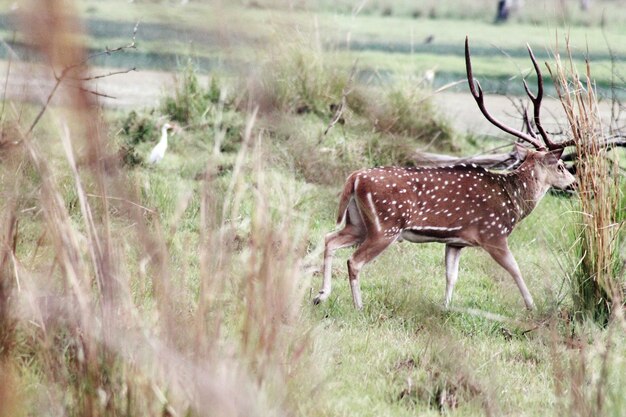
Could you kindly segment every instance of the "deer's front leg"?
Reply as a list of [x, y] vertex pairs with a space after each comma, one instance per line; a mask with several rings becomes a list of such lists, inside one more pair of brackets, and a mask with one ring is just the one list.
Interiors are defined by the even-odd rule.
[[506, 239], [483, 246], [497, 263], [501, 265], [514, 279], [522, 295], [526, 306], [529, 310], [533, 309], [534, 305], [532, 297], [526, 286], [516, 261], [508, 246]]
[[446, 279], [446, 288], [444, 306], [447, 309], [451, 300], [453, 292], [454, 287], [458, 277], [459, 262], [460, 258], [461, 252], [462, 247], [446, 245], [445, 250]]

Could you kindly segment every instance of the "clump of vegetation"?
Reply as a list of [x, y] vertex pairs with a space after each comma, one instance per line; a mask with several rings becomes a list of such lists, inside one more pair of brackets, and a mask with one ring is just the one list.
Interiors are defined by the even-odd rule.
[[[448, 357], [444, 353], [427, 350], [417, 358], [410, 358], [397, 362], [391, 371], [397, 384], [402, 387], [395, 395], [395, 400], [412, 410], [424, 405], [443, 414], [449, 413], [459, 408], [465, 409], [469, 406], [479, 406], [487, 416], [494, 415], [495, 405], [491, 398], [491, 394], [474, 379], [462, 360], [463, 356], [459, 351]], [[447, 350], [454, 350], [452, 347]], [[454, 357], [454, 361], [449, 360]]]
[[218, 104], [224, 98], [217, 79], [213, 77], [208, 88], [202, 87], [198, 78], [196, 69], [190, 61], [187, 66], [183, 69], [180, 76], [177, 80], [177, 84], [173, 96], [167, 96], [164, 100], [162, 105], [161, 112], [169, 117], [171, 120], [185, 125], [202, 123], [211, 106]]
[[154, 118], [154, 110], [150, 111], [147, 115], [142, 114], [142, 115], [139, 114], [133, 109], [122, 122], [122, 132], [128, 139], [128, 144], [135, 145], [152, 139], [158, 130], [158, 127]]
[[153, 140], [158, 132], [158, 127], [154, 115], [154, 110], [146, 114], [139, 114], [133, 109], [125, 118], [122, 122], [121, 131], [122, 137], [120, 147], [120, 155], [124, 164], [130, 167], [133, 167], [143, 163], [143, 158], [137, 149], [137, 146], [145, 142]]
[[599, 111], [589, 63], [587, 63], [586, 72], [581, 78], [572, 63], [570, 51], [570, 64], [564, 64], [556, 53], [556, 65], [552, 73], [559, 98], [567, 116], [571, 134], [575, 141], [578, 158], [577, 170], [580, 219], [576, 227], [576, 239], [575, 250], [579, 259], [573, 274], [573, 294], [575, 309], [585, 316], [606, 324], [613, 309], [620, 309], [624, 300], [624, 271], [619, 253], [620, 245], [620, 224], [618, 220], [620, 208], [620, 175], [616, 157], [604, 145], [607, 139], [601, 125]]
[[308, 181], [319, 184], [337, 184], [352, 170], [375, 165], [414, 165], [413, 156], [418, 149], [432, 146], [437, 149], [453, 150], [453, 131], [449, 123], [437, 114], [429, 98], [414, 88], [408, 89], [393, 88], [389, 93], [382, 87], [377, 88], [357, 85], [354, 79], [358, 70], [356, 66], [351, 70], [330, 63], [329, 54], [295, 41], [272, 51], [276, 57], [265, 65], [259, 79], [251, 83], [247, 103], [258, 105], [261, 113], [271, 115], [272, 124], [266, 127], [277, 146], [275, 159], [292, 168]]
[[142, 144], [158, 139], [161, 124], [166, 120], [185, 125], [177, 131], [176, 144], [183, 139], [200, 147], [213, 148], [213, 154], [238, 152], [242, 140], [241, 133], [244, 123], [244, 113], [237, 110], [216, 77], [212, 77], [207, 88], [202, 87], [194, 66], [187, 66], [183, 70], [173, 95], [164, 96], [161, 108], [139, 113], [133, 109], [121, 122], [121, 137], [120, 152], [123, 162], [128, 166], [135, 166], [144, 162], [141, 154], [147, 152], [147, 147]]
[[297, 38], [294, 41], [283, 43], [273, 49], [270, 55], [272, 59], [264, 63], [259, 78], [251, 81], [247, 88], [251, 101], [258, 104], [261, 113], [271, 113], [276, 111], [297, 114], [313, 114], [319, 117], [327, 117], [328, 110], [331, 104], [335, 104], [341, 99], [342, 93], [348, 81], [349, 72], [336, 65], [331, 64], [326, 52], [322, 51], [320, 45], [308, 45], [305, 40]]
[[401, 88], [397, 87], [386, 93], [377, 91], [382, 97], [374, 97], [371, 90], [357, 89], [352, 96], [348, 97], [349, 106], [358, 114], [360, 114], [370, 122], [373, 129], [387, 136], [395, 136], [399, 141], [410, 142], [414, 147], [411, 152], [415, 152], [416, 148], [431, 146], [437, 149], [454, 150], [453, 142], [454, 132], [449, 122], [437, 114], [429, 97], [425, 96], [424, 92], [414, 87]]

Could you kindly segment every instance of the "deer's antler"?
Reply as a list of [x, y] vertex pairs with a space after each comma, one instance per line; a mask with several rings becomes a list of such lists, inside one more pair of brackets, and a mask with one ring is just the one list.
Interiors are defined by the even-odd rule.
[[533, 122], [543, 142], [539, 141], [537, 135], [533, 130], [526, 115], [524, 114], [526, 124], [529, 130], [528, 134], [505, 125], [490, 114], [487, 110], [484, 103], [484, 94], [479, 82], [473, 79], [468, 37], [466, 35], [465, 46], [465, 56], [467, 77], [471, 93], [483, 115], [494, 125], [504, 131], [523, 140], [539, 150], [554, 150], [561, 149], [575, 144], [573, 140], [569, 140], [558, 143], [551, 141], [547, 133], [541, 124], [540, 113], [544, 90], [543, 85], [543, 78], [538, 64], [531, 47], [527, 44], [528, 52], [537, 76], [537, 91], [536, 95], [531, 92], [526, 80], [523, 80], [524, 89], [533, 105]]

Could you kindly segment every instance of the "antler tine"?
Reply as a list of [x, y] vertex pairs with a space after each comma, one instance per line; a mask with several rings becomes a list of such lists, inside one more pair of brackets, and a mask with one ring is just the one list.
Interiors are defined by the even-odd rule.
[[526, 134], [516, 129], [507, 126], [490, 115], [484, 104], [484, 94], [479, 82], [473, 78], [472, 71], [468, 36], [466, 36], [465, 45], [465, 54], [467, 78], [471, 92], [481, 112], [485, 117], [489, 121], [494, 125], [502, 130], [527, 142], [534, 146], [535, 148], [540, 150], [545, 149], [545, 146], [541, 144], [538, 140], [529, 134]]
[[528, 52], [537, 76], [537, 95], [532, 95], [525, 79], [523, 81], [524, 87], [526, 92], [533, 104], [533, 119], [536, 127], [544, 142], [549, 150], [561, 149], [575, 144], [576, 143], [572, 140], [559, 143], [555, 143], [550, 140], [545, 130], [541, 124], [540, 115], [541, 102], [543, 97], [543, 79], [540, 67], [529, 44], [527, 44]]
[[529, 44], [527, 44], [528, 52], [537, 76], [537, 92], [536, 96], [531, 93], [526, 80], [523, 81], [526, 92], [533, 104], [533, 118], [535, 125], [545, 144], [551, 150], [560, 147], [551, 142], [545, 130], [541, 124], [540, 115], [541, 102], [543, 97], [543, 78], [537, 61]]
[[523, 110], [523, 117], [524, 125], [525, 125], [528, 132], [533, 138], [537, 139], [537, 137], [531, 124], [528, 115], [527, 109], [525, 105], [524, 104], [522, 108]]

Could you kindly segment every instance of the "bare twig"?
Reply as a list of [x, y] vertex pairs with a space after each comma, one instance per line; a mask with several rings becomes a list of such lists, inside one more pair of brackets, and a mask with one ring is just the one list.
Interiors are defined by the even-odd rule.
[[47, 109], [55, 93], [62, 81], [62, 78], [57, 78], [57, 81], [53, 87], [47, 98], [45, 103], [33, 121], [26, 133], [25, 136], [29, 136]]
[[136, 49], [136, 36], [140, 22], [138, 21], [134, 27], [131, 41], [129, 44], [121, 46], [111, 49], [107, 46], [105, 46], [105, 50], [94, 53], [88, 56], [80, 62], [67, 67], [64, 71], [70, 71], [70, 70], [84, 66], [90, 61], [100, 56], [107, 55], [118, 52], [128, 49]]
[[77, 80], [82, 81], [90, 81], [98, 79], [105, 78], [115, 75], [124, 74], [134, 71], [136, 71], [136, 67], [134, 67], [129, 69], [117, 71], [112, 71], [105, 74], [101, 74], [99, 75], [80, 78], [75, 79]]
[[88, 93], [98, 97], [100, 97], [112, 99], [116, 99], [118, 97], [113, 96], [103, 93], [97, 92], [97, 91], [82, 87], [78, 87], [78, 88], [80, 91]]
[[[85, 66], [91, 60], [99, 56], [108, 55], [128, 49], [136, 49], [136, 34], [139, 26], [139, 22], [137, 22], [133, 30], [131, 43], [111, 49], [107, 46], [104, 51], [99, 52], [89, 55], [81, 61], [75, 64], [70, 65], [64, 68], [59, 75], [54, 74], [56, 81], [43, 106], [38, 113], [27, 131], [25, 135], [28, 136], [34, 129], [49, 106], [52, 99], [56, 93], [60, 85], [69, 75], [72, 71]], [[113, 72], [108, 75], [97, 76], [90, 79], [102, 78], [113, 75], [130, 72], [136, 69], [134, 68], [124, 71]], [[100, 93], [79, 87], [81, 90], [97, 96], [112, 98], [116, 98]], [[88, 80], [91, 78], [86, 78], [84, 80]]]

